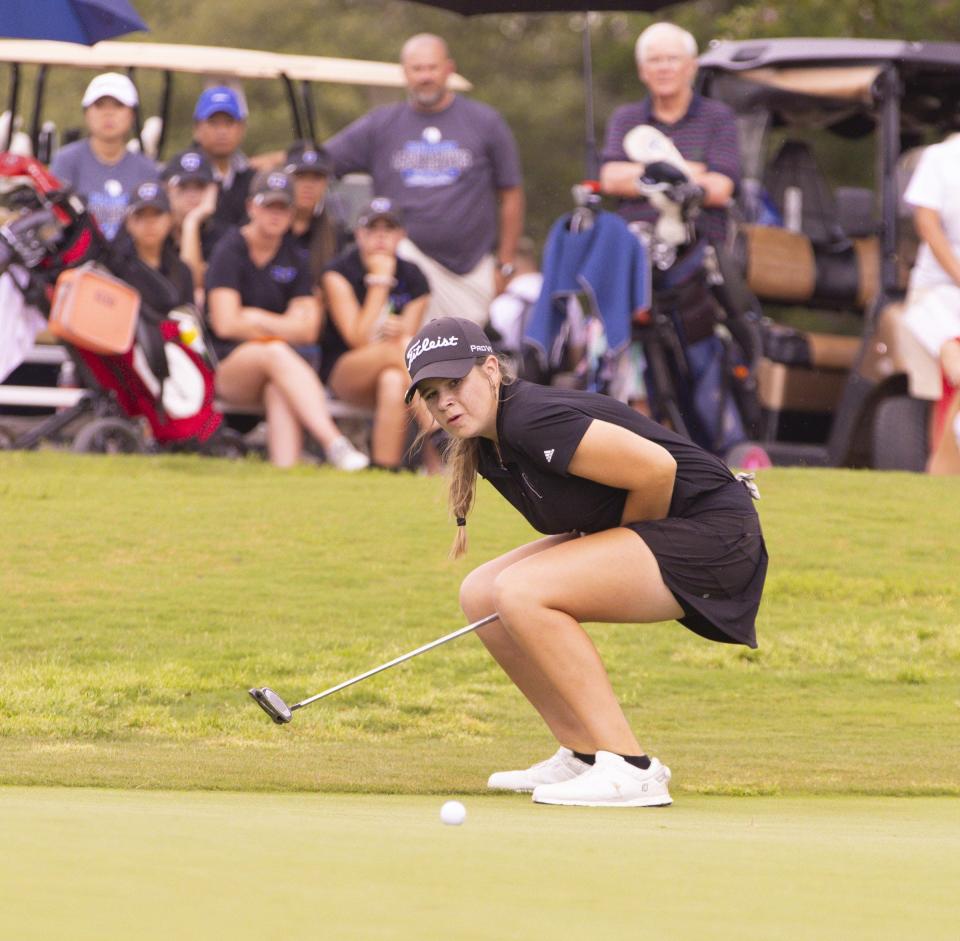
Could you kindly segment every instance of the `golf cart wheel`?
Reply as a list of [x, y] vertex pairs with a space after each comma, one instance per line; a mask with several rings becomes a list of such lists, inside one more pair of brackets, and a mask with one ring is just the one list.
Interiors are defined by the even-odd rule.
[[12, 431], [4, 426], [0, 425], [0, 450], [8, 450], [12, 448], [14, 444], [15, 436]]
[[872, 465], [875, 469], [920, 472], [925, 471], [928, 454], [928, 435], [929, 403], [909, 396], [893, 396], [880, 402], [875, 410], [873, 428], [873, 458]]
[[82, 428], [74, 439], [72, 447], [73, 451], [80, 453], [142, 453], [144, 449], [140, 436], [136, 428], [126, 421], [118, 418], [103, 418], [93, 420]]

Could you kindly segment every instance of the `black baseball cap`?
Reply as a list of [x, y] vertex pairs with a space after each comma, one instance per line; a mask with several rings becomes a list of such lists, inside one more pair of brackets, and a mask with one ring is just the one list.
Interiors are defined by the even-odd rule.
[[464, 378], [475, 364], [477, 358], [495, 353], [490, 341], [480, 326], [467, 319], [446, 317], [431, 321], [423, 327], [407, 346], [405, 356], [407, 369], [411, 377], [411, 383], [405, 395], [405, 401], [409, 404], [421, 381], [432, 378], [455, 379]]
[[255, 204], [260, 205], [282, 202], [291, 207], [294, 199], [292, 176], [281, 170], [272, 170], [270, 171], [262, 171], [255, 176], [250, 187], [249, 196]]
[[403, 226], [402, 213], [394, 201], [387, 197], [377, 196], [362, 208], [358, 216], [356, 226], [362, 228], [370, 227], [374, 222], [382, 219], [390, 222], [399, 227]]
[[162, 177], [171, 185], [175, 186], [193, 182], [207, 184], [214, 182], [214, 176], [212, 166], [205, 156], [197, 150], [190, 149], [175, 155], [168, 161], [163, 170]]
[[310, 141], [297, 141], [288, 150], [286, 156], [285, 172], [290, 174], [309, 173], [327, 176], [332, 175], [334, 168], [333, 160], [331, 156], [325, 149], [316, 147]]
[[144, 209], [154, 209], [159, 212], [165, 213], [170, 212], [170, 205], [164, 188], [159, 182], [149, 181], [140, 184], [132, 195], [126, 211], [128, 215]]

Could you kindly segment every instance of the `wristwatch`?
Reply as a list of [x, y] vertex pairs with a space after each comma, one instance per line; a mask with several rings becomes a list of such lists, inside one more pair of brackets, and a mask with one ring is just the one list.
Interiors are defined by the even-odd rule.
[[499, 265], [499, 271], [500, 275], [506, 278], [511, 276], [515, 271], [515, 265], [511, 262], [504, 262]]

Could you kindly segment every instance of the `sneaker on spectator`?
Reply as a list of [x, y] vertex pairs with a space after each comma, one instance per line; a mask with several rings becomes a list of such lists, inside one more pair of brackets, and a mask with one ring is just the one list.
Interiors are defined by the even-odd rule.
[[328, 463], [341, 470], [348, 471], [358, 471], [367, 468], [370, 462], [368, 457], [354, 446], [346, 436], [341, 435], [327, 447], [325, 453]]
[[670, 770], [657, 759], [652, 757], [650, 768], [643, 770], [629, 763], [619, 755], [598, 750], [595, 764], [582, 774], [568, 781], [537, 786], [533, 793], [533, 801], [537, 803], [580, 806], [639, 807], [668, 805], [672, 803], [667, 786], [671, 776]]
[[569, 748], [561, 747], [553, 756], [526, 769], [493, 773], [488, 780], [488, 788], [495, 790], [504, 790], [522, 793], [532, 792], [538, 785], [565, 782], [589, 770], [591, 766], [577, 758]]

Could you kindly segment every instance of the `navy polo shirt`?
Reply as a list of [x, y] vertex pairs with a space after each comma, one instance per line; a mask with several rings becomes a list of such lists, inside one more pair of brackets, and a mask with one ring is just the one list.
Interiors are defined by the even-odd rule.
[[[601, 157], [602, 163], [630, 160], [623, 148], [623, 140], [627, 133], [638, 125], [651, 125], [669, 137], [686, 160], [705, 164], [708, 170], [728, 176], [738, 187], [741, 177], [741, 164], [735, 114], [726, 104], [694, 93], [686, 114], [673, 124], [660, 121], [653, 116], [650, 99], [623, 105], [614, 111], [608, 123]], [[707, 208], [701, 211], [698, 222], [701, 231], [713, 242], [721, 242], [726, 234], [727, 214], [725, 209]], [[637, 198], [620, 198], [617, 212], [627, 221], [655, 222], [658, 214], [645, 200]]]
[[[285, 313], [291, 301], [297, 297], [313, 295], [308, 263], [289, 233], [285, 235], [275, 255], [262, 267], [255, 265], [250, 256], [247, 243], [239, 229], [232, 229], [223, 237], [211, 256], [205, 278], [206, 295], [216, 288], [231, 288], [239, 293], [242, 306], [259, 308], [277, 314]], [[240, 342], [219, 336], [216, 351], [222, 359]]]

